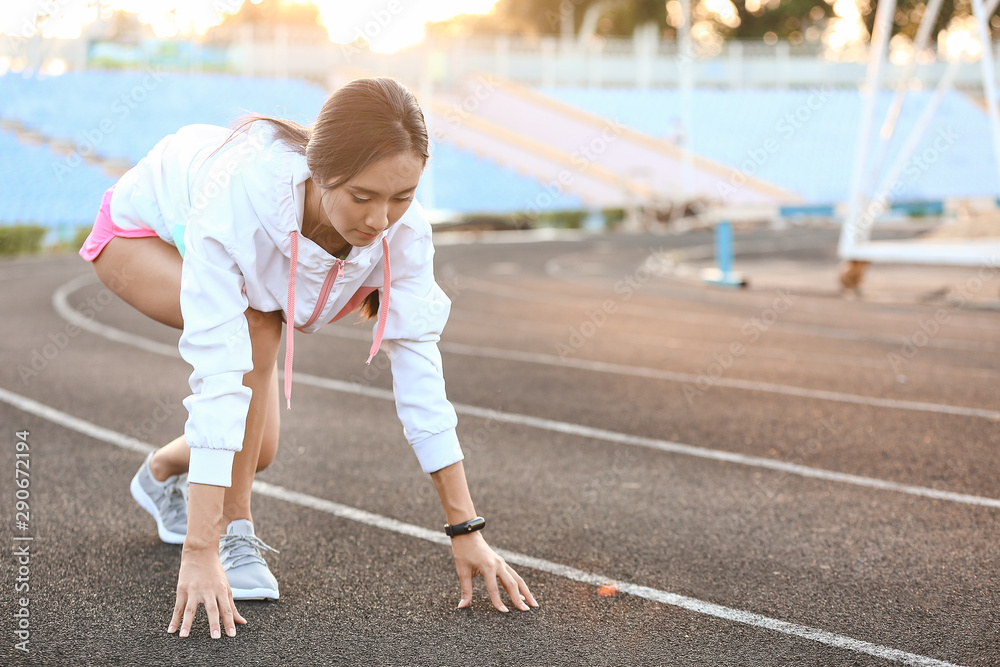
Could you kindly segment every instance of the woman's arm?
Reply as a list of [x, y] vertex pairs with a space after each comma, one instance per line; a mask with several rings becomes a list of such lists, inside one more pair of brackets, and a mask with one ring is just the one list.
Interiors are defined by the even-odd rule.
[[[452, 538], [452, 548], [461, 587], [461, 598], [458, 608], [465, 608], [471, 603], [474, 577], [479, 574], [483, 575], [489, 596], [495, 608], [503, 612], [509, 611], [501, 599], [497, 582], [498, 578], [517, 609], [527, 611], [530, 605], [536, 608], [538, 604], [523, 579], [486, 543], [480, 531]], [[477, 517], [466, 479], [463, 462], [459, 461], [431, 474], [449, 525], [455, 525]]]
[[187, 533], [183, 548], [174, 611], [167, 631], [172, 634], [180, 627], [180, 637], [188, 637], [199, 604], [204, 604], [208, 618], [212, 638], [220, 637], [220, 617], [229, 637], [235, 636], [235, 623], [245, 624], [246, 620], [237, 612], [227, 580], [219, 558], [219, 539], [222, 529], [225, 487], [193, 483], [189, 487], [189, 508]]

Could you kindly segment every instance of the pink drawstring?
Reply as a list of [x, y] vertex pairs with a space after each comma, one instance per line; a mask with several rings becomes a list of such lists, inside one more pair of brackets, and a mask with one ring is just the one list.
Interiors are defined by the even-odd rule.
[[[288, 285], [286, 332], [286, 349], [284, 369], [284, 392], [288, 409], [290, 409], [290, 404], [294, 350], [293, 336], [295, 328], [295, 284], [297, 268], [298, 242], [298, 232], [293, 230], [290, 234], [290, 267]], [[385, 329], [390, 301], [390, 291], [391, 275], [389, 259], [389, 247], [387, 239], [383, 236], [382, 243], [384, 259], [383, 274], [383, 286], [382, 301], [380, 305], [378, 323], [372, 347], [366, 365], [370, 363], [379, 350]], [[336, 279], [342, 279], [345, 261], [337, 259], [335, 264], [337, 271]]]
[[295, 283], [297, 267], [297, 258], [298, 250], [297, 231], [292, 231], [290, 235], [291, 248], [290, 253], [290, 268], [288, 284], [287, 311], [286, 350], [284, 372], [284, 392], [287, 404], [287, 409], [290, 409], [290, 403], [292, 380], [292, 371], [294, 351], [293, 337], [295, 326]]
[[377, 329], [371, 349], [369, 357], [365, 364], [370, 364], [373, 358], [379, 350], [386, 324], [390, 302], [390, 291], [391, 277], [389, 253], [389, 246], [386, 236], [382, 240], [384, 266], [383, 275], [383, 283], [382, 302], [380, 305]]

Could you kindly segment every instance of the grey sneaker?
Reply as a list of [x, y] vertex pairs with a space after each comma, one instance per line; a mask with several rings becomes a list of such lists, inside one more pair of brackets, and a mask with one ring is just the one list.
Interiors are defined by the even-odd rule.
[[278, 599], [279, 595], [278, 584], [260, 553], [261, 549], [278, 553], [278, 551], [267, 545], [255, 535], [253, 524], [248, 520], [243, 519], [230, 522], [225, 535], [220, 536], [219, 555], [235, 600], [251, 600]]
[[187, 521], [187, 474], [172, 476], [162, 483], [154, 479], [150, 470], [150, 461], [154, 454], [150, 453], [139, 470], [132, 479], [130, 486], [131, 494], [141, 507], [151, 514], [156, 521], [159, 537], [164, 542], [172, 544], [182, 544], [185, 540]]

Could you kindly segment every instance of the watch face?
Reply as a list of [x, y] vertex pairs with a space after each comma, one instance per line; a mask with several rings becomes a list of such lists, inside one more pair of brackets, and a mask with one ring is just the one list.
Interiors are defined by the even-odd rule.
[[477, 531], [485, 527], [485, 519], [478, 517], [477, 518], [454, 526], [446, 524], [445, 531], [449, 536], [462, 535]]

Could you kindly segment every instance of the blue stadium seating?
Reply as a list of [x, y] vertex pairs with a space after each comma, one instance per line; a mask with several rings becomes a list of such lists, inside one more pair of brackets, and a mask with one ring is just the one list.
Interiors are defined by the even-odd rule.
[[428, 185], [426, 175], [418, 191], [418, 199], [435, 208], [466, 212], [509, 213], [528, 210], [560, 210], [581, 209], [583, 205], [579, 198], [565, 193], [554, 194], [550, 200], [548, 196], [539, 196], [546, 191], [544, 186], [532, 178], [518, 173], [512, 169], [499, 166], [468, 151], [460, 150], [449, 144], [441, 142], [433, 142], [431, 148], [432, 157], [428, 164], [432, 179]]
[[[137, 71], [81, 71], [54, 77], [27, 78], [10, 73], [0, 78], [0, 118], [16, 120], [46, 136], [72, 143], [83, 153], [93, 151], [102, 156], [136, 163], [162, 137], [189, 123], [230, 124], [241, 115], [250, 112], [264, 113], [309, 124], [315, 117], [327, 97], [324, 89], [303, 81], [196, 74]], [[463, 212], [508, 212], [520, 210], [535, 202], [543, 186], [532, 179], [445, 144], [432, 146], [433, 158], [429, 164], [433, 189], [425, 184], [421, 197], [432, 199], [434, 208]], [[575, 197], [562, 195], [541, 200], [544, 210], [573, 209], [581, 207]], [[37, 221], [47, 224], [57, 224], [54, 218], [36, 211]], [[0, 210], [13, 210], [4, 193], [0, 197]], [[0, 219], [8, 219], [8, 213], [0, 213]]]
[[229, 124], [239, 116], [250, 111], [308, 122], [317, 114], [325, 98], [323, 90], [304, 81], [232, 77], [215, 75], [141, 71], [91, 71], [75, 72], [56, 77], [25, 78], [9, 74], [0, 78], [0, 118], [15, 119], [47, 136], [74, 142], [84, 150], [94, 150], [102, 156], [138, 161], [159, 139], [184, 125], [195, 123]]
[[[857, 91], [761, 90], [697, 90], [692, 94], [690, 144], [695, 153], [736, 169], [740, 169], [802, 195], [808, 203], [831, 204], [847, 201], [863, 99]], [[930, 201], [954, 197], [995, 195], [997, 191], [997, 168], [993, 155], [986, 114], [958, 92], [946, 94], [915, 155], [927, 158], [922, 166], [915, 158], [901, 179], [897, 200]], [[681, 100], [678, 90], [648, 90], [549, 88], [539, 92], [658, 137], [675, 138], [680, 128]], [[900, 115], [885, 167], [893, 160], [933, 93], [929, 91], [911, 91]], [[886, 90], [878, 96], [876, 134], [894, 95]]]
[[[76, 145], [80, 151], [136, 162], [162, 137], [189, 123], [229, 124], [243, 113], [254, 111], [308, 123], [315, 117], [327, 95], [323, 89], [305, 81], [141, 71], [77, 71], [56, 77], [0, 76], [0, 118], [16, 120], [47, 136]], [[808, 204], [833, 204], [847, 200], [862, 98], [854, 91], [701, 90], [693, 92], [690, 140], [694, 152], [801, 194]], [[89, 223], [100, 194], [112, 181], [92, 165], [78, 164], [67, 171], [57, 165], [76, 164], [44, 148], [23, 146], [7, 133], [0, 140], [0, 175], [0, 223], [31, 220], [57, 228]], [[948, 93], [917, 153], [928, 158], [926, 166], [905, 172], [896, 201], [934, 201], [950, 197], [995, 195], [998, 179], [985, 114], [959, 93]], [[544, 184], [445, 143], [433, 145], [429, 173], [417, 194], [433, 208], [463, 212], [514, 212], [543, 201], [547, 210], [579, 208], [582, 202], [567, 194], [538, 200]], [[645, 90], [552, 88], [543, 93], [658, 137], [670, 138], [679, 131], [680, 95], [677, 90]], [[932, 93], [912, 92], [901, 115], [889, 159], [896, 153]], [[879, 95], [880, 119], [891, 100], [891, 92]]]
[[54, 236], [48, 241], [70, 240], [77, 226], [91, 223], [96, 215], [104, 191], [115, 182], [101, 170], [87, 163], [54, 153], [46, 147], [24, 145], [10, 132], [0, 132], [0, 224], [31, 223], [50, 227]]

